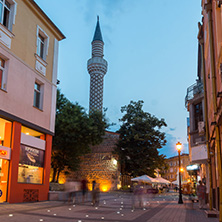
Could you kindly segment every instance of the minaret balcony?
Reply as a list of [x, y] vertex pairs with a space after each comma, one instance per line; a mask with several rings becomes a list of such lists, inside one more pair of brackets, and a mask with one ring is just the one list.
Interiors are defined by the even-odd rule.
[[104, 75], [106, 74], [107, 70], [108, 63], [107, 62], [105, 59], [98, 57], [94, 57], [90, 59], [89, 59], [87, 63], [87, 65], [89, 73], [90, 74], [94, 72], [98, 72]]

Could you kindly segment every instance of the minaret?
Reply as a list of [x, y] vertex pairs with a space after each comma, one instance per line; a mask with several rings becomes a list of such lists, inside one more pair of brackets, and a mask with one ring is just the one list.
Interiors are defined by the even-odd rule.
[[99, 23], [99, 18], [97, 15], [97, 23], [92, 43], [92, 56], [88, 61], [87, 66], [90, 77], [90, 97], [89, 108], [89, 112], [91, 112], [95, 110], [100, 111], [102, 112], [103, 106], [103, 78], [107, 71], [107, 66], [108, 66], [107, 62], [103, 57], [103, 49], [104, 43], [103, 41]]

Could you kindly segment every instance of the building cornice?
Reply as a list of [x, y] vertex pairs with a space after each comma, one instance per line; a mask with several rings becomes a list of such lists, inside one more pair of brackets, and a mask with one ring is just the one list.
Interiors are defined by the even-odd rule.
[[46, 24], [57, 37], [59, 41], [64, 39], [66, 38], [64, 34], [61, 31], [52, 21], [46, 14], [38, 5], [34, 0], [24, 0], [24, 1], [29, 8], [32, 9], [39, 18], [40, 19]]

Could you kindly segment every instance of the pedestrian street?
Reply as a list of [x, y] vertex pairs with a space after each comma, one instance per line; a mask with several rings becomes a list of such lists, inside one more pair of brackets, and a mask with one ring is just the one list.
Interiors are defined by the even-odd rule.
[[[215, 222], [219, 220], [216, 218], [207, 218], [204, 211], [199, 209], [197, 203], [191, 204], [187, 198], [183, 197], [184, 204], [178, 204], [178, 193], [170, 193], [158, 194], [152, 197], [144, 198], [145, 204], [143, 208], [136, 206], [132, 209], [132, 193], [110, 192], [112, 193], [101, 193], [99, 206], [92, 206], [90, 193], [89, 193], [84, 204], [80, 202], [75, 203], [66, 203], [59, 201], [49, 201], [33, 203], [5, 204], [0, 205], [1, 210], [0, 217], [0, 222], [26, 222], [30, 221], [33, 222], [37, 221], [60, 222], [71, 221], [82, 222], [86, 221], [91, 222], [101, 221], [114, 222], [124, 222], [128, 221], [133, 222], [143, 222], [170, 221], [186, 222], [199, 221], [204, 222], [206, 221]], [[76, 201], [81, 200], [79, 197]]]

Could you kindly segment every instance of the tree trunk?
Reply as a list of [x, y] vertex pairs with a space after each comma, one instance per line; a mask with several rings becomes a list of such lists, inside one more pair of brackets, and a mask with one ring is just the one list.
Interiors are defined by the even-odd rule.
[[57, 169], [55, 168], [53, 168], [53, 174], [51, 182], [57, 182], [55, 180], [57, 172]]
[[56, 182], [57, 184], [59, 180], [59, 176], [61, 171], [59, 169], [57, 172]]

